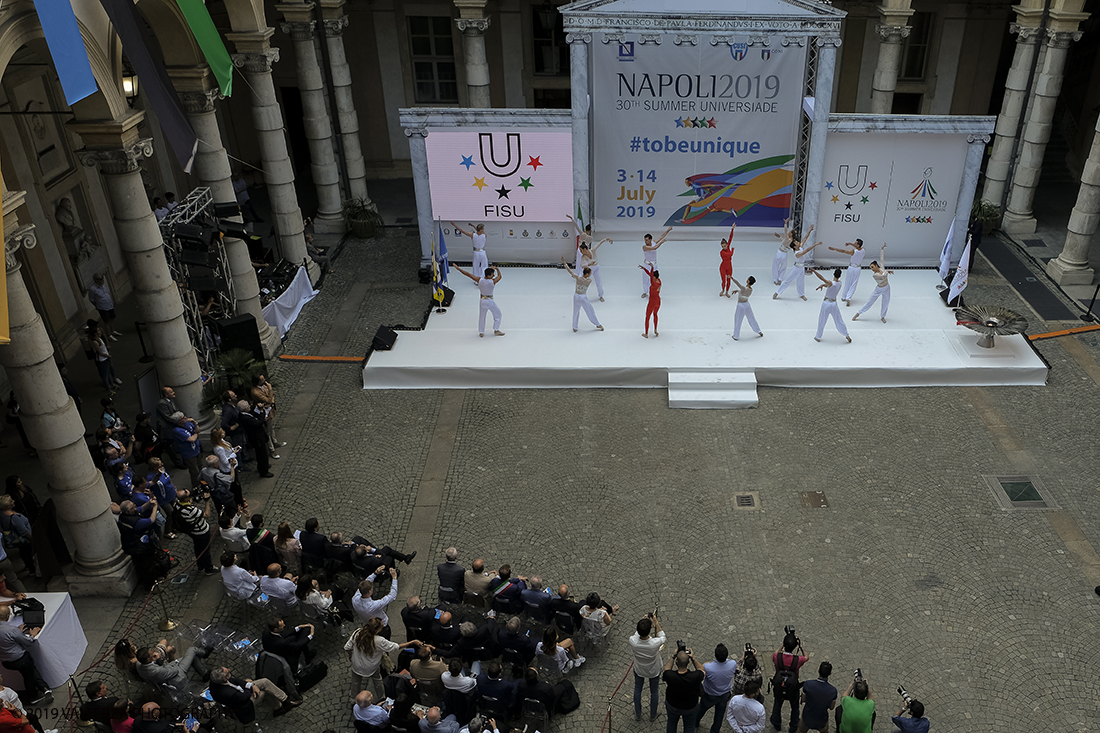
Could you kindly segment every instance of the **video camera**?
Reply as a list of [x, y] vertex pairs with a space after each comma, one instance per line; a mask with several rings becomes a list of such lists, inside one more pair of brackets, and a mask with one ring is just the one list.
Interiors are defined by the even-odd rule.
[[898, 694], [903, 698], [905, 708], [909, 706], [913, 699], [912, 695], [902, 686], [898, 686], [897, 689]]
[[864, 681], [864, 677], [861, 668], [856, 668], [853, 674], [853, 682], [857, 682]]

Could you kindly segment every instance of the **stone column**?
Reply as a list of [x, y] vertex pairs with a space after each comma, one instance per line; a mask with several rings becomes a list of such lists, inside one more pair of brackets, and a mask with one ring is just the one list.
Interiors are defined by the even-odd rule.
[[1065, 31], [1052, 29], [1047, 29], [1046, 51], [1040, 72], [1037, 76], [1028, 116], [1019, 145], [1019, 159], [1013, 174], [1008, 201], [1002, 220], [1002, 229], [1009, 233], [1035, 233], [1037, 223], [1032, 213], [1034, 194], [1039, 181], [1046, 145], [1049, 140], [1057, 101], [1061, 87], [1065, 62], [1070, 43], [1081, 38], [1081, 31]]
[[[208, 69], [203, 67], [192, 69], [174, 69], [169, 72], [186, 112], [199, 140], [194, 166], [194, 171], [202, 185], [209, 188], [214, 202], [236, 205], [236, 196], [233, 190], [230, 163], [222, 142], [214, 104], [219, 92]], [[263, 318], [259, 295], [259, 285], [246, 242], [236, 238], [226, 237], [222, 240], [226, 252], [236, 301], [236, 314], [250, 313], [256, 320], [265, 358], [269, 359], [279, 350], [280, 340], [278, 333]], [[232, 219], [242, 223], [244, 218], [237, 216]]]
[[902, 39], [909, 36], [911, 27], [906, 25], [891, 25], [879, 24], [876, 29], [880, 37], [879, 54], [872, 82], [872, 95], [871, 110], [872, 114], [890, 114], [898, 76]]
[[985, 148], [990, 139], [989, 134], [969, 134], [968, 145], [959, 197], [954, 215], [951, 262], [957, 263], [965, 246], [970, 216]]
[[309, 258], [305, 249], [303, 219], [294, 188], [294, 176], [287, 145], [280, 106], [277, 100], [271, 72], [272, 64], [279, 59], [279, 50], [270, 47], [269, 40], [275, 29], [267, 28], [262, 31], [243, 33], [227, 33], [226, 37], [233, 42], [238, 52], [233, 55], [234, 65], [243, 71], [251, 94], [253, 119], [261, 154], [264, 177], [276, 230], [280, 254], [284, 259], [297, 264], [305, 263], [313, 283], [319, 276], [319, 268]]
[[465, 65], [468, 93], [468, 108], [491, 108], [490, 93], [490, 74], [485, 51], [484, 34], [490, 24], [490, 19], [484, 16], [486, 0], [454, 0], [455, 6], [459, 9], [460, 17], [455, 21], [457, 27], [463, 34], [463, 42], [465, 54]]
[[333, 88], [347, 178], [351, 197], [369, 201], [366, 180], [366, 169], [359, 136], [359, 123], [352, 92], [352, 79], [344, 48], [343, 30], [348, 24], [348, 17], [341, 11], [346, 0], [320, 0], [324, 22], [325, 39], [328, 51], [331, 80]]
[[1010, 25], [1010, 31], [1017, 35], [1016, 46], [1012, 63], [1006, 81], [1006, 88], [1001, 111], [997, 119], [991, 156], [986, 166], [986, 180], [982, 193], [982, 198], [1002, 207], [1012, 161], [1014, 144], [1019, 128], [1020, 119], [1025, 110], [1029, 72], [1034, 62], [1038, 35], [1037, 18], [1029, 18], [1030, 24], [1016, 23]]
[[1098, 119], [1089, 154], [1084, 166], [1077, 200], [1070, 217], [1066, 238], [1061, 254], [1055, 259], [1047, 262], [1046, 272], [1060, 285], [1088, 285], [1093, 282], [1094, 272], [1089, 265], [1089, 252], [1093, 238], [1100, 223], [1100, 119]]
[[318, 209], [313, 221], [315, 231], [321, 233], [332, 232], [341, 233], [346, 229], [341, 209], [340, 177], [332, 142], [333, 129], [326, 104], [323, 76], [315, 42], [316, 21], [312, 19], [314, 2], [294, 2], [275, 5], [276, 10], [282, 12], [287, 21], [280, 28], [289, 35], [294, 43], [298, 83], [303, 105], [305, 134], [309, 145], [312, 175], [318, 198]]
[[77, 152], [86, 167], [99, 167], [111, 207], [115, 229], [127, 263], [142, 315], [145, 321], [161, 386], [171, 386], [176, 392], [176, 402], [185, 413], [202, 421], [202, 387], [199, 364], [184, 321], [184, 310], [179, 290], [169, 271], [160, 230], [149, 204], [141, 175], [140, 160], [153, 154], [152, 139], [138, 137], [137, 124], [144, 116], [136, 114], [121, 122], [71, 124], [71, 128], [83, 137], [85, 148]]
[[427, 128], [404, 128], [404, 133], [409, 139], [410, 159], [414, 182], [414, 192], [417, 204], [418, 220], [422, 253], [420, 267], [431, 266], [432, 260], [431, 243], [435, 228], [432, 211], [425, 138], [428, 134]]
[[567, 33], [566, 40], [570, 47], [572, 135], [573, 192], [580, 209], [585, 216], [585, 221], [591, 223], [592, 213], [590, 198], [589, 148], [589, 115], [590, 107], [588, 74], [589, 58], [589, 46], [592, 41], [592, 33]]
[[814, 94], [814, 105], [810, 144], [807, 161], [806, 192], [800, 231], [805, 234], [811, 225], [817, 226], [822, 184], [826, 137], [830, 112], [837, 51], [841, 42], [838, 37], [819, 37], [814, 40], [818, 47], [818, 55]]
[[94, 467], [84, 439], [84, 426], [73, 400], [66, 394], [54, 357], [54, 349], [39, 314], [35, 310], [22, 275], [16, 252], [20, 247], [31, 248], [36, 244], [33, 225], [19, 226], [14, 211], [23, 204], [24, 192], [3, 191], [6, 277], [11, 343], [0, 348], [0, 360], [20, 404], [23, 422], [30, 442], [36, 450], [47, 479], [47, 488], [56, 505], [58, 517], [67, 527], [74, 543], [74, 564], [64, 570], [71, 595], [129, 596], [136, 583], [136, 575], [129, 559], [121, 550], [119, 533], [110, 507], [111, 499], [102, 474]]

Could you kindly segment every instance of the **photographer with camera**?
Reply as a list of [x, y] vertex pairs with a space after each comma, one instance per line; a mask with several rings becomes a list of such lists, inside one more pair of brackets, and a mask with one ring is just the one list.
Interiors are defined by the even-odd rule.
[[[691, 649], [687, 648], [683, 641], [677, 640], [677, 651], [664, 666], [662, 678], [666, 684], [666, 709], [668, 717], [665, 733], [676, 733], [679, 721], [682, 717], [684, 724], [684, 733], [694, 733], [699, 710], [700, 699], [706, 674], [702, 666], [694, 657]], [[694, 668], [690, 672], [688, 668], [689, 664]]]
[[863, 676], [861, 669], [856, 668], [853, 679], [835, 712], [835, 717], [838, 733], [872, 733], [876, 714], [869, 684]]
[[834, 709], [837, 698], [837, 689], [827, 681], [832, 671], [832, 665], [827, 661], [823, 661], [819, 666], [819, 676], [817, 680], [808, 680], [802, 684], [801, 702], [803, 706], [801, 719], [798, 726], [798, 733], [807, 733], [812, 730], [828, 733], [829, 727], [829, 719], [828, 712]]
[[[924, 706], [919, 700], [915, 700], [904, 688], [899, 686], [897, 689], [903, 700], [903, 705], [892, 719], [893, 724], [904, 733], [928, 733], [930, 726], [930, 721], [924, 717]], [[911, 717], [907, 718], [901, 717], [907, 710]]]
[[661, 652], [666, 639], [665, 633], [662, 629], [655, 611], [648, 614], [637, 623], [636, 633], [630, 637], [629, 642], [634, 660], [633, 674], [635, 679], [634, 696], [635, 720], [641, 720], [641, 697], [645, 681], [649, 679], [650, 695], [650, 722], [654, 721], [658, 715], [658, 686], [662, 671]]
[[799, 705], [801, 693], [801, 685], [798, 678], [800, 669], [808, 660], [808, 655], [793, 653], [796, 648], [802, 653], [802, 646], [793, 626], [786, 626], [782, 646], [773, 653], [773, 664], [775, 671], [771, 684], [774, 697], [774, 703], [770, 718], [770, 722], [777, 731], [782, 731], [782, 707], [785, 702], [791, 705], [791, 717], [789, 727], [790, 733], [796, 733], [799, 721]]

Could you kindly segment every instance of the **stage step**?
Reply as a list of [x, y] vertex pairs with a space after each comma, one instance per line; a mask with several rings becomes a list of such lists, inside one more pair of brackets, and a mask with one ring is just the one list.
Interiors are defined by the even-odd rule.
[[734, 371], [729, 370], [668, 371], [668, 396], [670, 408], [697, 409], [734, 409], [754, 407], [758, 404], [757, 381], [753, 370]]

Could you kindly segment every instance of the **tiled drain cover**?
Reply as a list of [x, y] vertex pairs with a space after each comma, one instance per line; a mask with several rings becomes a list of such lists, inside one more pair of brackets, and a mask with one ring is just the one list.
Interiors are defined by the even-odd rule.
[[740, 510], [754, 510], [759, 508], [759, 496], [758, 492], [742, 492], [734, 494], [734, 508]]
[[800, 503], [803, 508], [827, 508], [829, 505], [827, 498], [823, 492], [820, 491], [800, 492]]
[[1024, 475], [1009, 475], [1005, 476], [987, 476], [983, 477], [1003, 510], [1049, 509], [1055, 509], [1059, 506], [1054, 502], [1045, 488], [1037, 478]]

